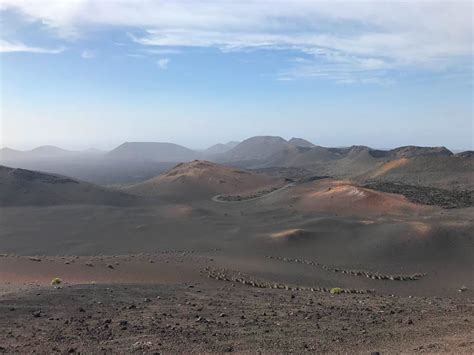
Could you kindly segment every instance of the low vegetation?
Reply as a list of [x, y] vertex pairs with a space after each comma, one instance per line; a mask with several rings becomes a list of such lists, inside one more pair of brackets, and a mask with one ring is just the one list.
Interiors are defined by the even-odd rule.
[[62, 284], [62, 280], [58, 277], [56, 277], [52, 279], [51, 284], [53, 286], [60, 286], [58, 285]]

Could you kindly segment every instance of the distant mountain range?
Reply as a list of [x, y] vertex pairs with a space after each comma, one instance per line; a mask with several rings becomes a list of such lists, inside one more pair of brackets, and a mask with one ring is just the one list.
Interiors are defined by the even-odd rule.
[[[361, 146], [354, 146], [343, 148], [331, 148], [318, 146], [302, 138], [292, 138], [288, 141], [278, 136], [255, 136], [241, 142], [231, 141], [225, 144], [219, 143], [201, 151], [193, 150], [177, 144], [160, 142], [126, 142], [108, 152], [92, 148], [80, 151], [68, 150], [53, 146], [41, 146], [28, 151], [22, 151], [9, 148], [0, 148], [0, 161], [47, 159], [60, 159], [74, 156], [79, 157], [99, 157], [126, 160], [165, 162], [183, 162], [198, 159], [206, 159], [222, 162], [255, 161], [254, 160], [269, 159], [277, 164], [286, 165], [291, 164], [290, 160], [302, 160], [308, 162], [314, 160], [328, 160], [342, 158], [363, 151], [375, 158], [408, 158], [420, 155], [450, 156], [454, 154], [445, 147], [434, 147], [404, 146], [389, 150], [382, 150]], [[458, 155], [466, 156], [472, 154], [472, 151], [458, 152]]]
[[63, 149], [55, 146], [48, 146], [40, 146], [31, 150], [25, 151], [17, 150], [9, 148], [4, 148], [0, 149], [0, 161], [20, 160], [43, 159], [47, 159], [68, 158], [66, 157], [85, 155], [83, 156], [101, 155], [106, 153], [102, 151], [94, 148], [90, 148], [86, 150], [80, 151], [75, 151]]
[[126, 142], [108, 152], [92, 150], [80, 151], [71, 151], [52, 146], [42, 146], [29, 151], [20, 151], [7, 148], [0, 149], [0, 163], [9, 166], [66, 175], [83, 180], [101, 184], [111, 184], [140, 182], [153, 177], [177, 163], [204, 160], [246, 169], [302, 169], [313, 174], [366, 179], [372, 178], [421, 184], [426, 183], [457, 188], [474, 185], [472, 179], [474, 155], [471, 150], [455, 154], [444, 147], [431, 147], [405, 146], [387, 150], [373, 149], [366, 146], [357, 146], [332, 148], [319, 146], [301, 138], [284, 139], [276, 136], [255, 136], [240, 142], [219, 143], [201, 151], [193, 150], [173, 143], [153, 142]]

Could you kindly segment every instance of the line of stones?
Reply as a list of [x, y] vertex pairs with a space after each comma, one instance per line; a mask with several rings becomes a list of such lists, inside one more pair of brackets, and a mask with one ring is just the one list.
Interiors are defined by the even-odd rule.
[[[209, 278], [221, 281], [225, 281], [244, 284], [249, 286], [258, 288], [277, 289], [296, 291], [325, 292], [330, 292], [335, 288], [316, 287], [294, 286], [275, 282], [263, 281], [258, 281], [250, 278], [240, 272], [236, 272], [237, 276], [224, 269], [218, 270], [207, 267], [204, 269]], [[337, 293], [363, 294], [374, 293], [374, 290], [362, 289], [346, 289], [337, 287]]]
[[372, 279], [380, 280], [403, 281], [413, 281], [418, 280], [426, 275], [426, 273], [415, 273], [411, 275], [393, 275], [381, 274], [377, 272], [373, 272], [360, 270], [350, 270], [338, 268], [333, 268], [326, 265], [320, 263], [296, 258], [282, 257], [270, 256], [266, 256], [267, 258], [286, 262], [290, 262], [304, 264], [313, 266], [317, 266], [327, 271], [365, 277]]

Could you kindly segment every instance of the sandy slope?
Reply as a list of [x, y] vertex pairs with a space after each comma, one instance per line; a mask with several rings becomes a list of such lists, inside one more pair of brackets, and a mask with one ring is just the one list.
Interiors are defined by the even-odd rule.
[[320, 181], [302, 186], [294, 190], [293, 195], [297, 200], [296, 204], [297, 208], [303, 211], [314, 211], [330, 213], [336, 213], [340, 215], [356, 215], [360, 216], [369, 215], [387, 215], [417, 213], [426, 212], [429, 208], [425, 206], [414, 204], [401, 195], [386, 193], [356, 186], [348, 181], [340, 180], [325, 179]]

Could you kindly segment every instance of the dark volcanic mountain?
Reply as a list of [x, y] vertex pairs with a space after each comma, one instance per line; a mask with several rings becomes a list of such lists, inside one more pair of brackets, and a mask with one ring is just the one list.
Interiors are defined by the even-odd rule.
[[314, 148], [290, 145], [276, 152], [259, 164], [259, 167], [307, 167], [319, 162], [324, 162], [334, 160], [339, 158], [342, 156], [338, 152], [334, 152], [327, 148], [316, 146]]
[[204, 151], [203, 153], [207, 155], [212, 155], [225, 153], [239, 144], [240, 143], [235, 141], [231, 141], [225, 144], [219, 143], [212, 146], [205, 150]]
[[62, 205], [70, 204], [127, 206], [138, 201], [136, 197], [117, 191], [111, 190], [87, 183], [71, 179], [63, 176], [43, 173], [29, 170], [9, 168], [10, 167], [0, 166], [0, 206], [39, 206]]
[[125, 160], [147, 161], [164, 162], [182, 162], [196, 159], [200, 154], [188, 148], [172, 143], [150, 142], [126, 142], [109, 152], [106, 156], [109, 158]]
[[371, 170], [362, 177], [367, 180], [374, 180], [405, 183], [413, 185], [430, 186], [449, 189], [474, 190], [474, 156], [469, 154], [457, 155], [421, 155], [408, 158], [403, 158], [381, 161]]
[[269, 136], [256, 136], [245, 140], [230, 150], [219, 157], [219, 161], [225, 161], [229, 162], [236, 161], [245, 161], [250, 160], [263, 159], [268, 157], [275, 153], [288, 147], [289, 145], [287, 141], [281, 137]]
[[291, 145], [299, 147], [304, 147], [309, 148], [314, 147], [316, 146], [312, 143], [304, 139], [300, 138], [294, 138], [296, 137], [292, 138], [287, 142]]
[[428, 155], [437, 156], [450, 156], [454, 154], [451, 151], [444, 147], [431, 147], [409, 146], [403, 146], [390, 150], [386, 151], [380, 150], [371, 150], [371, 154], [375, 157], [381, 157], [404, 158], [409, 158], [417, 156], [424, 156]]
[[458, 156], [456, 157], [466, 158], [470, 158], [474, 157], [474, 151], [470, 150], [468, 151], [466, 151], [460, 152], [454, 155]]
[[474, 170], [472, 154], [468, 152], [461, 154], [454, 155], [447, 149], [443, 147], [418, 147], [414, 146], [402, 147], [387, 151], [375, 150], [365, 146], [355, 146], [344, 148], [329, 148], [316, 146], [311, 148], [292, 146], [287, 146], [268, 157], [250, 162], [243, 167], [258, 169], [279, 168], [305, 169], [310, 171], [312, 175], [325, 175], [366, 180], [379, 180], [394, 181], [417, 185], [421, 185], [451, 188], [470, 189], [474, 187]]

